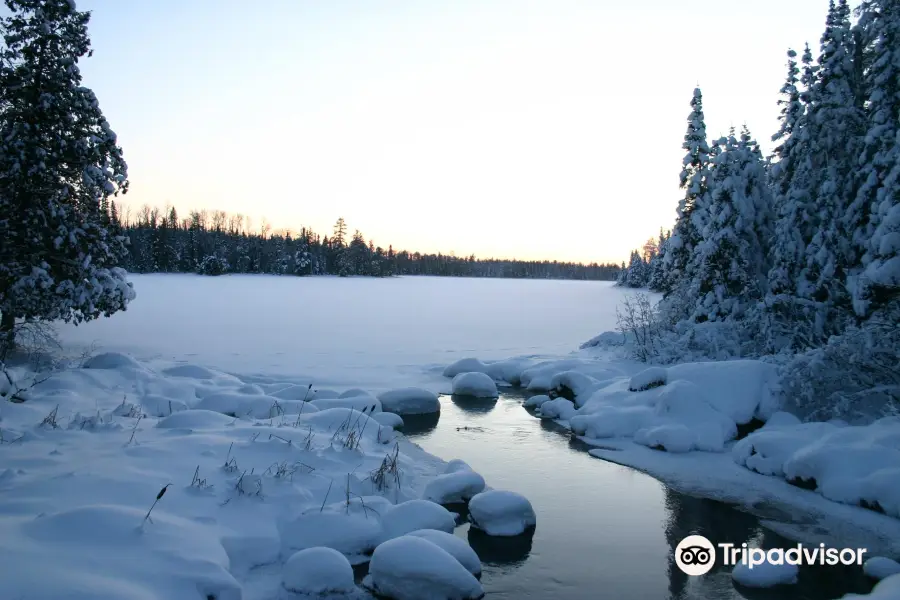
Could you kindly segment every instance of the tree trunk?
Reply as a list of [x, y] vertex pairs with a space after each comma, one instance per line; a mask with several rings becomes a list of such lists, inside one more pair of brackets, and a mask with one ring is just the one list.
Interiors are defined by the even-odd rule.
[[5, 360], [7, 355], [15, 346], [15, 317], [12, 311], [0, 313], [0, 360]]

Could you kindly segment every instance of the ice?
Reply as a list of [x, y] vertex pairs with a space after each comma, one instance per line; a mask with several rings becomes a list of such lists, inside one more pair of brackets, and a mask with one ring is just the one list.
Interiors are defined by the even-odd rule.
[[396, 429], [403, 429], [404, 423], [402, 417], [394, 413], [386, 412], [376, 412], [370, 416], [383, 426], [395, 428]]
[[476, 578], [454, 557], [427, 539], [414, 536], [404, 536], [385, 542], [377, 547], [370, 562], [369, 573], [363, 583], [378, 594], [396, 600], [475, 600], [484, 597], [484, 590]]
[[530, 502], [523, 496], [515, 492], [499, 490], [491, 490], [475, 495], [469, 503], [469, 516], [474, 526], [491, 536], [513, 536], [521, 534], [536, 524], [536, 517]]
[[549, 402], [551, 400], [550, 396], [544, 394], [540, 394], [529, 397], [524, 403], [523, 401], [523, 406], [527, 408], [540, 408], [545, 402]]
[[668, 372], [665, 368], [659, 367], [652, 367], [642, 371], [631, 378], [629, 384], [629, 391], [644, 391], [648, 389], [666, 384], [668, 379]]
[[900, 574], [896, 574], [882, 580], [876, 585], [870, 594], [863, 595], [853, 594], [847, 594], [838, 600], [897, 600], [900, 596]]
[[462, 373], [455, 376], [452, 381], [452, 392], [455, 395], [468, 396], [479, 398], [497, 398], [499, 395], [496, 384], [492, 378], [484, 373], [474, 372]]
[[863, 565], [863, 570], [867, 576], [877, 580], [882, 580], [894, 575], [900, 574], [900, 563], [890, 558], [874, 556], [866, 560]]
[[485, 480], [481, 475], [469, 469], [462, 469], [457, 471], [438, 476], [427, 484], [423, 494], [423, 498], [440, 504], [447, 504], [467, 501], [485, 489]]
[[390, 412], [400, 415], [411, 415], [430, 414], [440, 412], [440, 402], [435, 394], [425, 389], [413, 387], [408, 387], [388, 391], [381, 394], [377, 397], [381, 402], [383, 411]]
[[570, 419], [577, 413], [574, 404], [569, 400], [562, 398], [558, 398], [541, 404], [538, 413], [540, 417], [550, 419], [557, 419], [565, 421]]
[[282, 583], [286, 589], [297, 594], [316, 595], [353, 593], [356, 589], [352, 567], [343, 554], [330, 548], [322, 547], [315, 547], [299, 551], [292, 555], [285, 563], [283, 568]]
[[419, 529], [436, 529], [441, 531], [452, 532], [456, 525], [454, 514], [435, 502], [422, 499], [414, 499], [396, 505], [388, 509], [382, 516], [383, 530], [383, 540], [395, 538]]
[[786, 563], [780, 564], [769, 562], [767, 558], [765, 563], [752, 566], [742, 563], [737, 564], [732, 571], [732, 578], [739, 584], [747, 587], [758, 588], [766, 588], [778, 585], [792, 584], [796, 583], [799, 570], [798, 566]]
[[472, 548], [463, 540], [455, 535], [441, 531], [432, 529], [424, 529], [411, 532], [406, 535], [423, 538], [433, 543], [455, 558], [462, 566], [476, 577], [480, 577], [482, 570], [481, 562], [478, 556]]

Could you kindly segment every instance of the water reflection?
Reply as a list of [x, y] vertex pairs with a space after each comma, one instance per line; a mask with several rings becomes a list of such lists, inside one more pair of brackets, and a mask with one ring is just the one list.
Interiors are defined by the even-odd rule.
[[498, 400], [497, 398], [477, 398], [469, 396], [451, 395], [450, 397], [453, 404], [464, 412], [474, 414], [483, 414], [488, 413], [496, 407]]
[[506, 537], [489, 536], [482, 531], [474, 527], [469, 527], [467, 537], [469, 543], [484, 565], [497, 566], [503, 566], [508, 569], [519, 566], [525, 562], [532, 549], [535, 528], [532, 527], [521, 535]]
[[440, 417], [440, 413], [420, 415], [406, 415], [402, 416], [404, 424], [402, 430], [405, 435], [414, 437], [427, 434], [435, 430], [438, 424]]

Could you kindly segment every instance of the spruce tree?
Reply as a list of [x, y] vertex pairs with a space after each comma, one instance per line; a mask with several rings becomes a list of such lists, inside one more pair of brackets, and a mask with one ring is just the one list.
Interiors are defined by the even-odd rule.
[[0, 18], [4, 41], [0, 55], [0, 240], [0, 333], [8, 345], [13, 344], [15, 318], [82, 322], [121, 311], [136, 296], [121, 265], [126, 254], [125, 239], [110, 232], [107, 208], [109, 197], [128, 190], [127, 168], [114, 132], [104, 117], [94, 93], [83, 85], [77, 62], [91, 51], [88, 33], [89, 12], [79, 12], [71, 0], [5, 0], [9, 16]]

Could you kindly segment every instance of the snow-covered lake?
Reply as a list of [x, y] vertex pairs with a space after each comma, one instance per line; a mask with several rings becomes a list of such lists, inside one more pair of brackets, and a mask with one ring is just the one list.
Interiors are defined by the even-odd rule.
[[208, 277], [188, 275], [131, 275], [138, 296], [126, 312], [76, 327], [61, 327], [62, 341], [79, 345], [96, 344], [98, 350], [127, 352], [140, 359], [182, 360], [240, 374], [312, 379], [319, 385], [356, 385], [375, 391], [392, 387], [399, 380], [407, 384], [430, 366], [445, 365], [465, 356], [501, 359], [516, 355], [565, 354], [597, 333], [615, 327], [615, 308], [625, 293], [608, 282], [406, 277], [385, 279], [320, 277], [306, 278], [243, 275]]

